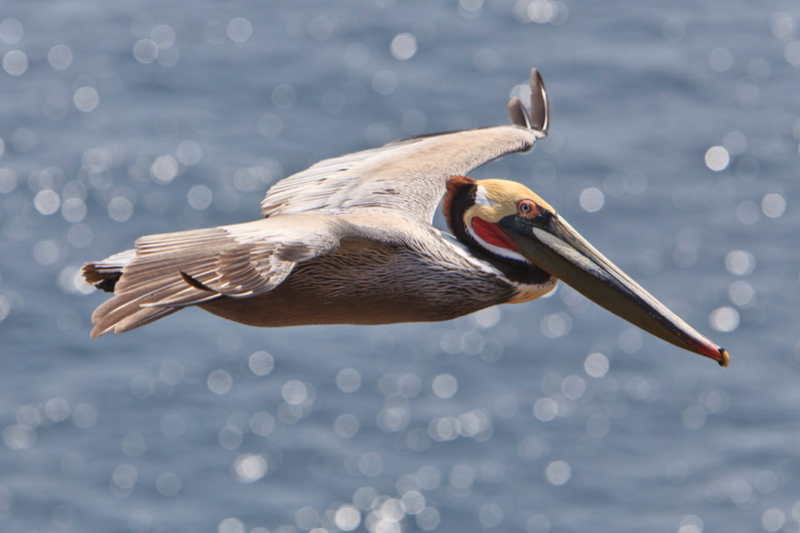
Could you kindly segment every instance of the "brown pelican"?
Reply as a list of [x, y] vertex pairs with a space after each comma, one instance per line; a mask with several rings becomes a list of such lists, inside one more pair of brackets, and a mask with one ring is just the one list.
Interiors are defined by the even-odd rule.
[[[672, 344], [713, 359], [727, 367], [728, 353], [685, 323], [596, 250], [546, 202], [522, 184], [501, 180], [478, 181], [464, 176], [473, 169], [509, 153], [527, 151], [549, 131], [549, 105], [543, 81], [536, 70], [532, 70], [530, 113], [519, 99], [513, 97], [508, 106], [511, 125], [425, 135], [393, 142], [382, 147], [325, 160], [274, 185], [262, 202], [263, 219], [248, 223], [141, 237], [132, 249], [84, 266], [84, 280], [114, 295], [94, 311], [92, 338], [113, 331], [121, 333], [147, 324], [188, 306], [197, 306], [221, 317], [252, 326], [271, 327], [319, 324], [378, 324], [449, 320], [493, 305], [531, 301], [552, 291], [560, 279], [613, 313]], [[439, 200], [452, 235], [431, 225]]]

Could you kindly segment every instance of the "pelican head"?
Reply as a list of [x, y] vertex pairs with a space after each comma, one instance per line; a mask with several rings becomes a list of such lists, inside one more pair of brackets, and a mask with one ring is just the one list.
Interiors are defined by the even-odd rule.
[[550, 277], [560, 279], [597, 304], [646, 331], [674, 345], [715, 360], [723, 367], [727, 366], [730, 357], [726, 351], [695, 330], [668, 309], [599, 252], [575, 230], [546, 202], [528, 188], [518, 183], [502, 180], [475, 180], [464, 177], [452, 177], [448, 183], [448, 189], [443, 208], [448, 224], [458, 238], [473, 249], [477, 249], [496, 263], [503, 263], [518, 271], [523, 268], [528, 274], [528, 278], [543, 281]]

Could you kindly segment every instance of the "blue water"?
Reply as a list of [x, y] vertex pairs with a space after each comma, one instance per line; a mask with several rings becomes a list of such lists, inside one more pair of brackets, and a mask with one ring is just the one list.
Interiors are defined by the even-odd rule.
[[[798, 204], [800, 10], [795, 2], [452, 2], [444, 4], [361, 0], [349, 2], [5, 2], [0, 12], [0, 147], [0, 530], [7, 531], [291, 533], [299, 531], [553, 531], [798, 531], [800, 519], [800, 376]], [[672, 309], [732, 353], [728, 370], [649, 337], [562, 286], [553, 297], [443, 323], [366, 327], [333, 326], [266, 330], [242, 327], [191, 308], [131, 333], [89, 340], [91, 311], [105, 298], [75, 281], [80, 265], [130, 247], [140, 235], [247, 221], [259, 217], [259, 201], [270, 184], [317, 161], [419, 133], [506, 123], [507, 97], [535, 65], [543, 74], [552, 102], [552, 135], [530, 154], [510, 156], [473, 174], [522, 181], [557, 208], [585, 237]]]

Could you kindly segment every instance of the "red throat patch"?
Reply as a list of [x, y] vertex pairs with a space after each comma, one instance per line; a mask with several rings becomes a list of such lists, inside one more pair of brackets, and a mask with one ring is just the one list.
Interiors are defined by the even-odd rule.
[[494, 223], [487, 222], [477, 217], [471, 218], [471, 225], [473, 230], [478, 237], [488, 244], [494, 246], [511, 250], [516, 252], [516, 246], [498, 226]]

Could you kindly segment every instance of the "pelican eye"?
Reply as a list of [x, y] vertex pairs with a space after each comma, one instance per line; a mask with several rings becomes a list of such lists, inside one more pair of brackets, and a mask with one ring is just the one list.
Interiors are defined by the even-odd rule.
[[529, 216], [535, 212], [535, 205], [532, 201], [528, 200], [521, 200], [518, 204], [518, 211], [519, 215], [525, 216]]

